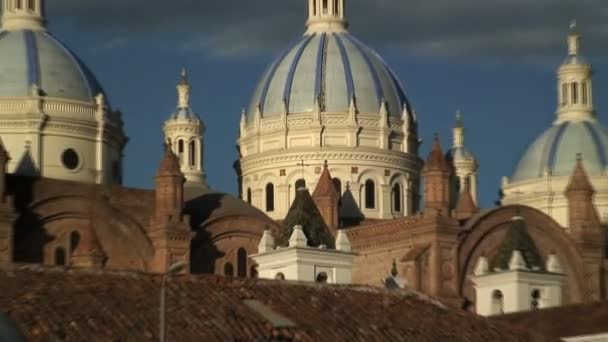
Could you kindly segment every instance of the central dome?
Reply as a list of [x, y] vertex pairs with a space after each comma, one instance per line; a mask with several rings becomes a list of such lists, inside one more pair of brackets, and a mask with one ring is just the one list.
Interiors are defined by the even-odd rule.
[[383, 99], [386, 103], [389, 116], [400, 119], [405, 107], [410, 112], [409, 104], [399, 82], [393, 73], [379, 55], [346, 31], [342, 32], [309, 32], [288, 47], [266, 71], [257, 86], [247, 114], [248, 121], [252, 120], [258, 108], [263, 117], [280, 116], [286, 108], [288, 114], [297, 113], [312, 112], [318, 105], [322, 112], [348, 112], [352, 99], [355, 101], [358, 111], [363, 114], [379, 114]]

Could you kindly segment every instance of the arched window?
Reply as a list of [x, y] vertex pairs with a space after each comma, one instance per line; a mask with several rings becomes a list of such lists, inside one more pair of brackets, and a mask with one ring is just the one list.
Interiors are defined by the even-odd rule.
[[306, 188], [306, 181], [303, 179], [298, 179], [295, 183], [295, 189], [297, 190], [302, 188]]
[[224, 275], [230, 277], [234, 275], [234, 272], [233, 265], [229, 262], [224, 265]]
[[22, 9], [23, 7], [22, 1], [24, 0], [16, 0], [16, 9]]
[[502, 292], [498, 290], [494, 290], [492, 294], [492, 314], [503, 314], [504, 312], [504, 298]]
[[334, 0], [334, 13], [339, 16], [340, 15], [339, 11], [340, 13], [339, 6], [339, 0]]
[[393, 196], [393, 211], [396, 212], [401, 212], [402, 208], [402, 203], [401, 205], [402, 200], [401, 195], [401, 188], [400, 184], [395, 184], [393, 187], [393, 192], [392, 190]]
[[55, 249], [55, 265], [59, 265], [62, 266], [66, 265], [66, 253], [64, 249], [65, 248], [59, 247]]
[[568, 92], [568, 84], [564, 83], [563, 85], [562, 83], [562, 99], [561, 103], [563, 107], [564, 106], [567, 105], [569, 101], [567, 100], [569, 99]]
[[178, 139], [178, 152], [177, 154], [180, 161], [180, 165], [183, 161], [184, 146], [184, 142], [181, 138], [179, 141]]
[[368, 179], [365, 183], [365, 208], [369, 209], [373, 209], [376, 207], [375, 200], [375, 185], [374, 181]]
[[80, 235], [77, 231], [73, 231], [70, 235], [70, 252], [73, 252], [77, 247], [80, 241]]
[[195, 141], [191, 141], [189, 144], [189, 165], [193, 167], [196, 165], [196, 145]]
[[266, 211], [269, 212], [273, 212], [275, 207], [274, 202], [274, 186], [272, 183], [268, 183], [265, 190], [266, 194]]
[[588, 89], [587, 82], [582, 82], [581, 85], [582, 99], [582, 103], [586, 105], [587, 103], [588, 105]]
[[237, 252], [237, 276], [240, 277], [247, 277], [247, 268], [248, 270], [247, 263], [247, 253], [245, 249], [244, 248], [240, 248]]
[[328, 12], [328, 0], [321, 0], [323, 1], [322, 4], [322, 8], [323, 14], [327, 14]]
[[535, 310], [541, 307], [540, 298], [541, 300], [541, 295], [540, 290], [536, 289], [534, 289], [531, 294], [531, 309], [534, 310]]
[[285, 280], [285, 277], [283, 273], [280, 272], [275, 275], [275, 280]]
[[31, 11], [35, 11], [35, 0], [28, 0], [28, 9]]
[[337, 194], [341, 197], [342, 195], [342, 187], [341, 180], [338, 178], [333, 178], [332, 181], [335, 190]]
[[315, 0], [313, 0], [313, 16], [316, 16], [317, 14], [317, 1]]
[[572, 82], [571, 84], [572, 98], [572, 102], [573, 104], [577, 104], [578, 102], [578, 85], [576, 82]]
[[328, 279], [328, 277], [326, 273], [324, 272], [322, 272], [318, 274], [316, 278], [316, 283], [327, 283]]
[[251, 204], [252, 202], [252, 193], [251, 188], [248, 188], [247, 191], [246, 199], [248, 204]]

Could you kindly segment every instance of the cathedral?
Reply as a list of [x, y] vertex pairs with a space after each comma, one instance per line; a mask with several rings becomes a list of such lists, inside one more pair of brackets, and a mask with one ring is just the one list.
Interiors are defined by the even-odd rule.
[[268, 67], [257, 83], [248, 107], [241, 112], [235, 180], [240, 186], [238, 197], [214, 190], [205, 177], [204, 148], [214, 144], [204, 140], [205, 123], [190, 104], [191, 82], [185, 69], [177, 79], [175, 111], [169, 114], [157, 139], [165, 146], [152, 189], [133, 189], [122, 184], [122, 153], [128, 141], [120, 112], [114, 109], [92, 71], [47, 29], [43, 0], [3, 0], [0, 37], [0, 265], [26, 264], [158, 274], [166, 274], [177, 264], [187, 265], [183, 272], [238, 277], [407, 288], [427, 294], [448, 305], [485, 316], [603, 300], [608, 296], [608, 235], [604, 219], [608, 212], [608, 134], [593, 109], [592, 67], [581, 55], [581, 35], [574, 24], [567, 38], [567, 57], [557, 72], [558, 104], [554, 124], [533, 141], [510, 177], [502, 179], [503, 202], [492, 208], [480, 208], [477, 197], [479, 166], [488, 161], [478, 161], [465, 142], [465, 124], [459, 113], [456, 118], [450, 147], [436, 135], [429, 156], [420, 156], [419, 125], [433, 125], [419, 119], [398, 77], [376, 52], [350, 33], [345, 0], [307, 0], [308, 17], [304, 34], [287, 47]]

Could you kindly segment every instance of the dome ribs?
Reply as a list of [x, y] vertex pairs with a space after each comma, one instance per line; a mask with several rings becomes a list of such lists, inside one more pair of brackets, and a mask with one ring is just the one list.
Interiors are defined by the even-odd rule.
[[338, 46], [342, 60], [344, 68], [346, 80], [347, 92], [348, 99], [356, 98], [354, 82], [350, 61], [345, 47], [343, 42], [337, 34], [332, 34]]
[[595, 130], [593, 125], [592, 125], [588, 122], [583, 122], [584, 125], [589, 132], [593, 140], [595, 145], [599, 150], [598, 152], [600, 161], [602, 164], [603, 168], [606, 168], [608, 163], [606, 156], [606, 145], [605, 147], [601, 139], [596, 130]]
[[40, 88], [40, 68], [39, 63], [38, 48], [35, 37], [33, 32], [28, 30], [24, 30], [24, 36], [26, 49], [27, 61], [27, 69], [28, 79], [27, 90], [34, 85]]
[[326, 78], [327, 49], [327, 34], [323, 33], [320, 39], [320, 43], [317, 58], [317, 63], [320, 67], [317, 70], [316, 78], [315, 83], [315, 96], [319, 107], [321, 112], [325, 111], [325, 93], [326, 85], [324, 81]]
[[381, 82], [376, 69], [375, 70], [374, 66], [366, 52], [367, 49], [350, 35], [348, 34], [344, 34], [347, 40], [356, 47], [359, 53], [363, 58], [372, 76], [373, 81], [378, 103], [376, 104], [379, 109], [383, 101], [385, 101], [384, 94]]
[[312, 39], [317, 35], [315, 34], [307, 36], [304, 42], [300, 45], [291, 65], [288, 74], [285, 84], [284, 92], [283, 94], [283, 98], [285, 102], [287, 113], [289, 113], [290, 99], [295, 73], [300, 60], [303, 53], [306, 48], [310, 43]]
[[296, 46], [301, 43], [301, 38], [298, 38], [285, 49], [281, 54], [274, 64], [272, 65], [271, 70], [268, 74], [262, 92], [258, 106], [262, 115], [264, 112], [264, 107], [271, 83], [273, 79], [278, 68], [283, 61], [292, 49]]

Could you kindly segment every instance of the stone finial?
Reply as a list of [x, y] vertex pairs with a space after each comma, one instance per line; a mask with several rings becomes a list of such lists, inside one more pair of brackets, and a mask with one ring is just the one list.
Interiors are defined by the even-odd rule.
[[266, 253], [270, 252], [274, 250], [274, 238], [271, 233], [270, 229], [266, 229], [264, 232], [262, 237], [258, 245], [258, 253], [263, 254], [261, 253]]
[[483, 256], [479, 257], [479, 258], [474, 270], [474, 275], [477, 276], [488, 274], [490, 272], [489, 267], [489, 263], [487, 258]]
[[338, 230], [338, 231], [335, 244], [336, 244], [336, 249], [340, 251], [347, 252], [351, 252], [352, 248], [350, 241], [347, 235], [343, 229]]
[[293, 231], [291, 236], [289, 240], [289, 247], [307, 247], [308, 241], [308, 240], [305, 234], [301, 225], [296, 225], [293, 227]]
[[445, 171], [449, 171], [449, 167], [447, 162], [445, 159], [439, 139], [439, 135], [435, 132], [432, 149], [428, 156], [424, 166], [424, 170], [429, 171], [434, 170]]
[[512, 253], [511, 258], [508, 265], [510, 271], [511, 270], [530, 270], [527, 266], [526, 262], [521, 253], [522, 252], [518, 250], [514, 250]]
[[583, 192], [594, 193], [595, 191], [586, 171], [583, 160], [582, 154], [578, 153], [576, 157], [576, 164], [575, 168], [572, 173], [569, 183], [565, 190], [566, 196], [570, 193], [579, 192]]
[[556, 254], [552, 253], [548, 256], [546, 264], [546, 268], [547, 272], [563, 274], [563, 269], [561, 264]]

